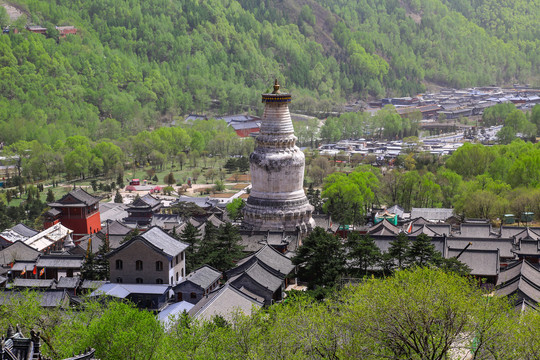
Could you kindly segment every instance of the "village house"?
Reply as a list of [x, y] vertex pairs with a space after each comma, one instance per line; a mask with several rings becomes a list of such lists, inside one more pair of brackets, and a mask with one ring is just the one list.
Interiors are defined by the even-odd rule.
[[206, 265], [188, 274], [184, 281], [172, 288], [177, 301], [186, 301], [195, 304], [219, 286], [222, 275], [219, 271], [207, 265]]
[[122, 244], [116, 249], [107, 254], [110, 266], [110, 280], [115, 283], [140, 284], [168, 284], [173, 286], [179, 283], [185, 276], [185, 251], [189, 245], [182, 242], [174, 238], [158, 227], [151, 227], [150, 229]]

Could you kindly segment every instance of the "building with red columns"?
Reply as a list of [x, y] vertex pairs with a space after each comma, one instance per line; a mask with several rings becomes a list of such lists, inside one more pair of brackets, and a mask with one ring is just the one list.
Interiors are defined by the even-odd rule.
[[101, 230], [101, 224], [99, 208], [99, 204], [100, 198], [92, 196], [82, 189], [78, 188], [71, 191], [56, 202], [47, 204], [51, 209], [45, 214], [46, 218], [44, 225], [47, 228], [59, 222], [66, 227], [73, 230], [73, 239], [76, 240], [86, 235], [96, 233]]

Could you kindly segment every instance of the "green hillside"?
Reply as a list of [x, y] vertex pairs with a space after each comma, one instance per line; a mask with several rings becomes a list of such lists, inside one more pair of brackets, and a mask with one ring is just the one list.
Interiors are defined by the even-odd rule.
[[[538, 27], [533, 26], [539, 6], [531, 0], [530, 12], [507, 10], [519, 5], [496, 7], [493, 1], [453, 0], [298, 0], [229, 0], [225, 1], [107, 0], [82, 1], [62, 0], [14, 0], [29, 15], [28, 22], [45, 26], [49, 29], [46, 36], [26, 32], [0, 36], [0, 140], [8, 144], [20, 139], [40, 141], [51, 144], [72, 135], [85, 135], [95, 140], [133, 134], [171, 120], [176, 116], [192, 112], [221, 114], [257, 110], [260, 106], [259, 93], [269, 88], [273, 78], [278, 77], [284, 88], [295, 93], [293, 108], [307, 111], [330, 110], [333, 106], [349, 99], [398, 95], [413, 95], [424, 90], [427, 83], [453, 87], [520, 82], [535, 83], [540, 63]], [[59, 40], [54, 25], [77, 25], [80, 34]], [[518, 9], [527, 9], [527, 0], [522, 0]], [[491, 17], [486, 19], [484, 9], [492, 9]], [[14, 25], [23, 28], [23, 18]]]

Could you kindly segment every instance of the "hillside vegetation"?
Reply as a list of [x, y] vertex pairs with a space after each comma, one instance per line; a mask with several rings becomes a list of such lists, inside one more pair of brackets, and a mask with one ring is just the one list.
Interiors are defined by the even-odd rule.
[[[30, 17], [27, 22], [47, 26], [47, 36], [23, 32], [0, 36], [0, 141], [37, 140], [51, 144], [72, 135], [84, 135], [96, 139], [134, 134], [189, 112], [212, 112], [217, 114], [256, 111], [260, 106], [259, 94], [267, 89], [276, 76], [285, 88], [295, 94], [294, 108], [307, 111], [328, 111], [335, 105], [351, 98], [392, 95], [413, 95], [423, 90], [426, 82], [447, 86], [462, 86], [534, 81], [540, 64], [540, 43], [537, 25], [538, 5], [526, 0], [495, 6], [493, 1], [394, 0], [372, 1], [321, 0], [283, 1], [230, 0], [226, 1], [103, 0], [89, 1], [47, 0], [14, 0]], [[54, 25], [72, 24], [79, 28], [79, 35], [59, 40]], [[23, 29], [25, 20], [22, 16], [13, 26]], [[8, 23], [7, 17], [0, 15], [0, 26]]]

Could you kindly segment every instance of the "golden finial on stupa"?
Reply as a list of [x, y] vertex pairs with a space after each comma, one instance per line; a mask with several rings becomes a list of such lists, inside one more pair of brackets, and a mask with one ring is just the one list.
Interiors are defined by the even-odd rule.
[[274, 88], [274, 92], [273, 90], [272, 94], [280, 94], [280, 89], [279, 91], [280, 85], [278, 84], [277, 77], [275, 80]]

